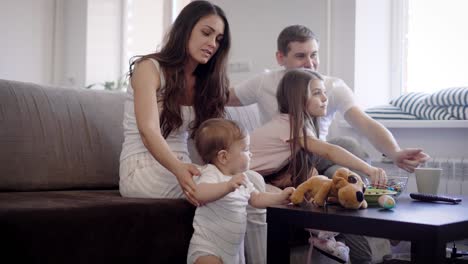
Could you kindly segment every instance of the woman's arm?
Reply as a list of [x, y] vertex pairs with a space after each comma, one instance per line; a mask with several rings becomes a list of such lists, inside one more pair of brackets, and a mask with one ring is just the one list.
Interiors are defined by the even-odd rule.
[[294, 192], [295, 188], [291, 187], [287, 187], [279, 193], [264, 192], [260, 192], [256, 191], [251, 193], [251, 197], [249, 201], [250, 205], [256, 208], [265, 208], [269, 206], [276, 205], [286, 204], [291, 203], [289, 199], [293, 192]]
[[157, 90], [160, 89], [160, 74], [154, 64], [149, 60], [143, 60], [137, 64], [131, 78], [131, 84], [134, 91], [134, 102], [136, 121], [143, 143], [156, 160], [176, 176], [189, 201], [198, 206], [198, 202], [193, 198], [193, 194], [195, 187], [192, 176], [200, 174], [198, 170], [194, 165], [181, 163], [171, 150], [163, 136], [160, 129], [159, 112], [156, 96]]
[[[386, 174], [382, 169], [371, 166], [365, 162], [355, 156], [351, 153], [345, 149], [339, 146], [308, 136], [306, 137], [307, 147], [310, 152], [318, 155], [335, 163], [354, 170], [358, 170], [370, 176], [372, 183], [382, 185], [386, 183]], [[304, 142], [301, 137], [299, 141], [303, 149], [304, 147]]]
[[243, 106], [241, 102], [237, 96], [235, 91], [234, 88], [230, 88], [229, 91], [229, 100], [226, 106]]

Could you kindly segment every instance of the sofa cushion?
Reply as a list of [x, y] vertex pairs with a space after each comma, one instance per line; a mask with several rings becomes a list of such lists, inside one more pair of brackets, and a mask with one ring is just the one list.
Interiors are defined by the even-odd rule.
[[79, 89], [70, 89], [50, 87], [14, 81], [0, 80], [0, 191], [24, 191], [70, 189], [114, 189], [118, 187], [119, 156], [123, 139], [123, 130], [122, 121], [123, 115], [124, 93]]
[[195, 208], [183, 199], [150, 199], [122, 198], [117, 191], [52, 191], [48, 192], [0, 192], [0, 241], [2, 241], [2, 259], [10, 259], [17, 263], [186, 263], [186, 256], [190, 239], [193, 231], [192, 222]]

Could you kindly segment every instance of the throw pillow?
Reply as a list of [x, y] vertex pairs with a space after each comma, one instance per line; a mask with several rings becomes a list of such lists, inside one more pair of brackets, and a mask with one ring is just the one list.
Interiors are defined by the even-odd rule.
[[459, 105], [468, 106], [468, 87], [456, 87], [452, 88], [443, 89], [439, 91], [432, 94], [424, 99], [424, 104], [428, 105], [437, 106], [446, 106]]
[[237, 122], [241, 125], [248, 131], [250, 132], [261, 125], [258, 111], [258, 107], [256, 103], [251, 105], [240, 107], [226, 107], [226, 118]]
[[415, 92], [409, 92], [411, 93], [404, 94], [393, 100], [389, 103], [402, 109], [403, 111], [414, 115], [420, 119], [437, 120], [452, 120], [457, 119], [449, 113], [445, 107], [433, 106], [428, 105], [424, 104], [424, 100], [428, 95], [427, 93]]
[[449, 106], [448, 109], [448, 111], [450, 114], [458, 119], [463, 120], [468, 120], [468, 106]]
[[391, 105], [383, 105], [381, 106], [377, 106], [366, 109], [365, 112], [374, 119], [381, 120], [413, 120], [417, 119], [417, 117], [408, 113], [404, 112], [401, 108]]

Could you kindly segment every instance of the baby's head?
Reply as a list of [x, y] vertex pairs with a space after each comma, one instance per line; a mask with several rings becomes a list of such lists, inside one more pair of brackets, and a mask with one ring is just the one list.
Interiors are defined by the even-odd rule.
[[219, 118], [213, 118], [203, 122], [198, 129], [195, 135], [195, 145], [198, 152], [203, 161], [217, 166], [225, 175], [232, 175], [243, 172], [249, 169], [251, 155], [249, 148], [250, 138], [246, 131], [233, 121]]

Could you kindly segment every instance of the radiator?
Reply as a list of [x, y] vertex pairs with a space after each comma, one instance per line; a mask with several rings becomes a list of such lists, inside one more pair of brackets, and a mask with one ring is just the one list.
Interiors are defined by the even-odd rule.
[[[421, 167], [443, 168], [438, 191], [438, 194], [455, 195], [468, 195], [468, 158], [455, 158], [437, 157], [431, 159]], [[414, 173], [409, 173], [399, 168], [392, 163], [386, 163], [379, 161], [375, 161], [371, 163], [374, 166], [383, 168], [386, 172], [388, 176], [409, 176], [407, 187], [405, 193], [417, 192], [417, 188]]]

